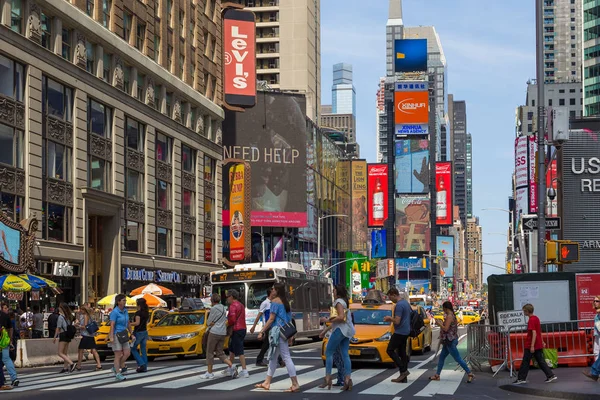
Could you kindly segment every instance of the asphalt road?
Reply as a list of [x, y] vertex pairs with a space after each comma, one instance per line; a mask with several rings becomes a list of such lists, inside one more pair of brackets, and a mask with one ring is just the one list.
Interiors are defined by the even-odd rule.
[[[19, 370], [21, 385], [0, 395], [15, 399], [31, 399], [33, 395], [47, 400], [68, 398], [89, 400], [110, 398], [137, 399], [154, 399], [175, 396], [179, 399], [196, 399], [200, 396], [216, 396], [229, 399], [263, 399], [267, 397], [280, 400], [289, 395], [304, 400], [324, 400], [332, 394], [342, 394], [339, 388], [333, 387], [330, 391], [317, 388], [324, 376], [323, 364], [320, 357], [321, 343], [304, 342], [292, 348], [292, 356], [296, 366], [301, 387], [300, 393], [291, 394], [282, 392], [291, 385], [285, 368], [278, 369], [269, 392], [253, 389], [255, 384], [263, 381], [267, 368], [255, 368], [254, 364], [258, 349], [249, 349], [246, 353], [250, 368], [250, 378], [231, 379], [220, 375], [223, 365], [215, 365], [215, 379], [206, 381], [198, 377], [206, 371], [206, 361], [193, 358], [181, 360], [164, 358], [150, 363], [148, 373], [142, 374], [135, 373], [135, 362], [129, 361], [130, 370], [127, 374], [127, 381], [117, 382], [110, 372], [110, 360], [104, 363], [104, 371], [94, 372], [94, 362], [84, 363], [81, 371], [70, 374], [58, 374], [59, 366]], [[435, 350], [422, 355], [413, 355], [409, 367], [411, 373], [407, 384], [394, 383], [389, 380], [399, 373], [395, 368], [381, 365], [353, 364], [352, 376], [354, 384], [354, 391], [343, 394], [345, 399], [371, 399], [394, 400], [424, 397], [439, 399], [536, 399], [540, 398], [509, 393], [498, 388], [498, 381], [487, 372], [476, 373], [476, 380], [471, 384], [465, 383], [466, 375], [462, 370], [456, 371], [456, 363], [448, 359], [440, 382], [429, 382], [428, 377], [434, 374], [437, 361]], [[434, 333], [434, 343], [437, 343], [437, 329]], [[466, 331], [461, 327], [460, 335]], [[504, 378], [508, 378], [508, 374], [504, 373]]]

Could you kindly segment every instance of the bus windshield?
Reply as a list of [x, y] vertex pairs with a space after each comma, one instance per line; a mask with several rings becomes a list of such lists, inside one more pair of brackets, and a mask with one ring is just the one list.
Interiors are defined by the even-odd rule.
[[227, 299], [226, 295], [227, 291], [232, 290], [237, 290], [240, 295], [240, 300], [243, 304], [245, 300], [245, 287], [244, 283], [239, 283], [221, 284], [212, 286], [213, 293], [218, 293], [221, 297], [221, 303], [226, 307], [228, 307]]
[[259, 309], [261, 304], [267, 297], [267, 290], [273, 286], [275, 282], [257, 282], [253, 283], [248, 283], [248, 287], [247, 302], [246, 307], [249, 309]]

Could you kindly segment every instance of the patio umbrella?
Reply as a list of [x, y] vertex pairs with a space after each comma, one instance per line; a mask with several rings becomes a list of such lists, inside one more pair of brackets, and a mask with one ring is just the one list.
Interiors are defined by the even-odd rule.
[[130, 295], [133, 296], [141, 294], [151, 294], [157, 296], [174, 295], [173, 291], [165, 287], [152, 283], [147, 285], [137, 288], [130, 292]]
[[[118, 294], [113, 294], [108, 296], [107, 296], [98, 301], [97, 305], [104, 306], [114, 306], [115, 302], [115, 298]], [[136, 306], [136, 301], [129, 297], [126, 297], [126, 306]]]
[[54, 288], [58, 286], [56, 282], [53, 281], [39, 276], [28, 274], [21, 274], [18, 276], [43, 288], [45, 287]]
[[148, 307], [154, 308], [157, 307], [167, 307], [167, 302], [162, 299], [152, 294], [146, 293], [147, 294], [143, 294], [137, 295], [132, 297], [133, 300], [136, 300], [142, 298], [146, 300]]
[[39, 290], [42, 288], [35, 283], [21, 277], [11, 274], [0, 276], [0, 290], [10, 292], [27, 292], [33, 290]]

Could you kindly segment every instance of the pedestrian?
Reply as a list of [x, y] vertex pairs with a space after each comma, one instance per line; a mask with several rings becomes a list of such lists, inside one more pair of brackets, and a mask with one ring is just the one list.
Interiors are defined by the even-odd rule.
[[594, 347], [593, 349], [595, 358], [595, 362], [592, 364], [590, 372], [584, 371], [583, 374], [594, 381], [598, 381], [600, 374], [600, 359], [599, 355], [600, 347], [600, 296], [596, 296], [593, 302], [594, 310], [595, 308], [596, 313], [594, 321]]
[[334, 354], [333, 357], [333, 364], [337, 370], [337, 381], [333, 386], [339, 387], [343, 387], [344, 385], [344, 369], [343, 358], [339, 346], [337, 350]]
[[385, 316], [383, 319], [384, 322], [392, 322], [393, 326], [393, 333], [387, 347], [387, 353], [394, 362], [399, 371], [399, 377], [392, 379], [392, 382], [399, 383], [407, 383], [406, 379], [410, 373], [408, 369], [407, 343], [410, 333], [410, 318], [412, 310], [404, 292], [400, 293], [397, 288], [392, 287], [387, 293], [389, 299], [395, 304], [393, 314], [393, 316]]
[[[13, 329], [13, 324], [10, 319], [8, 311], [8, 306], [6, 303], [2, 303], [0, 315], [0, 329], [3, 336], [8, 334], [8, 344], [3, 343], [7, 345], [1, 348], [2, 356], [0, 362], [0, 390], [9, 390], [19, 385], [19, 380], [17, 376], [13, 361], [10, 357], [10, 348], [12, 346], [14, 332]], [[4, 374], [4, 365], [6, 368], [12, 381], [11, 385], [6, 385]]]
[[131, 337], [131, 330], [129, 324], [128, 312], [126, 309], [126, 296], [122, 294], [115, 295], [115, 304], [110, 316], [110, 323], [109, 340], [114, 353], [114, 365], [111, 370], [117, 380], [122, 381], [126, 380], [124, 374], [127, 370], [126, 361], [131, 353], [130, 348], [130, 340], [135, 340], [135, 337]]
[[77, 325], [80, 329], [81, 337], [80, 343], [78, 349], [78, 360], [75, 368], [80, 371], [84, 350], [87, 350], [91, 352], [96, 362], [96, 366], [95, 370], [98, 371], [103, 369], [101, 364], [99, 355], [96, 350], [97, 348], [95, 340], [96, 332], [90, 332], [87, 328], [89, 324], [93, 321], [92, 310], [85, 306], [82, 306], [77, 321]]
[[40, 311], [40, 307], [36, 304], [33, 308], [33, 317], [32, 334], [32, 338], [36, 339], [43, 338], [43, 315]]
[[[134, 320], [131, 324], [134, 328], [133, 333], [135, 340], [131, 349], [131, 352], [138, 366], [135, 372], [142, 373], [147, 372], [148, 363], [147, 352], [147, 342], [148, 338], [147, 325], [149, 318], [149, 309], [146, 301], [143, 297], [137, 300], [137, 305], [138, 309], [135, 314]], [[137, 350], [139, 345], [139, 351]]]
[[320, 332], [320, 337], [323, 338], [330, 329], [332, 333], [327, 344], [325, 353], [326, 359], [326, 376], [323, 384], [318, 387], [322, 388], [326, 388], [330, 389], [332, 385], [331, 371], [333, 366], [333, 359], [335, 352], [339, 350], [342, 356], [344, 375], [345, 373], [343, 391], [351, 391], [353, 384], [351, 377], [351, 363], [349, 355], [349, 350], [350, 338], [354, 337], [355, 331], [351, 314], [348, 308], [349, 301], [346, 287], [340, 284], [335, 286], [333, 292], [335, 300], [333, 306], [338, 314], [329, 318], [330, 325]]
[[73, 320], [73, 316], [69, 306], [65, 303], [61, 303], [59, 307], [59, 319], [58, 317], [57, 327], [53, 341], [55, 344], [57, 338], [59, 339], [58, 352], [58, 356], [64, 361], [63, 368], [59, 373], [73, 372], [77, 365], [68, 357], [68, 348], [72, 338], [69, 332], [69, 326], [72, 326]]
[[534, 312], [534, 307], [530, 304], [526, 304], [522, 307], [525, 317], [528, 317], [527, 334], [525, 341], [523, 359], [518, 373], [517, 380], [512, 383], [517, 384], [522, 384], [527, 383], [526, 379], [528, 374], [531, 360], [533, 356], [537, 360], [539, 368], [543, 371], [547, 378], [544, 382], [549, 383], [557, 379], [556, 375], [552, 371], [545, 361], [543, 354], [544, 343], [541, 336], [541, 324], [539, 318], [533, 314]]
[[[257, 317], [256, 317], [253, 325], [250, 330], [250, 333], [254, 333], [258, 322], [262, 316], [264, 326], [268, 320], [270, 315], [270, 307], [272, 299], [276, 296], [276, 292], [275, 292], [272, 287], [267, 289], [267, 296], [265, 300], [261, 303]], [[263, 336], [262, 344], [261, 349], [256, 359], [256, 367], [267, 367], [267, 364], [264, 363], [264, 358], [269, 348], [269, 334], [267, 331]], [[283, 360], [279, 356], [279, 365], [284, 366]]]
[[57, 306], [56, 308], [52, 310], [52, 314], [48, 316], [47, 322], [48, 324], [49, 337], [52, 338], [56, 335], [55, 334], [57, 328], [57, 324], [59, 316], [59, 310]]
[[207, 335], [206, 348], [203, 350], [206, 352], [207, 372], [200, 378], [207, 379], [214, 379], [213, 371], [214, 359], [215, 354], [223, 363], [227, 364], [229, 370], [233, 370], [233, 364], [224, 353], [224, 343], [227, 336], [227, 316], [225, 307], [221, 303], [221, 296], [217, 293], [213, 293], [210, 298], [211, 302], [211, 308], [207, 320], [208, 331], [204, 333]]
[[[271, 302], [270, 313], [269, 318], [259, 334], [257, 339], [262, 340], [267, 331], [269, 333], [270, 349], [268, 354], [269, 364], [265, 380], [261, 383], [254, 386], [269, 391], [272, 378], [277, 368], [278, 360], [280, 354], [286, 366], [288, 374], [293, 385], [285, 392], [299, 392], [300, 386], [296, 374], [296, 370], [289, 351], [289, 345], [293, 338], [287, 339], [281, 335], [281, 328], [293, 321], [289, 302], [286, 293], [285, 286], [280, 283], [276, 283], [273, 289], [276, 293]], [[270, 330], [273, 326], [275, 328]]]
[[[238, 290], [227, 290], [227, 301], [229, 305], [227, 327], [230, 334], [229, 344], [230, 360], [233, 363], [236, 356], [238, 357], [242, 368], [239, 377], [248, 378], [249, 374], [246, 367], [246, 362], [244, 352], [244, 341], [246, 333], [245, 311], [245, 307], [239, 300], [240, 296]], [[221, 374], [238, 378], [237, 366], [232, 366], [223, 371]]]
[[457, 348], [458, 342], [458, 322], [451, 302], [447, 301], [442, 304], [444, 315], [444, 321], [442, 322], [436, 319], [436, 324], [440, 326], [440, 342], [442, 349], [439, 358], [436, 374], [430, 377], [429, 379], [435, 381], [439, 381], [441, 372], [443, 368], [446, 359], [448, 355], [451, 355], [454, 359], [465, 371], [468, 375], [467, 383], [471, 383], [474, 379], [474, 375], [460, 355]]

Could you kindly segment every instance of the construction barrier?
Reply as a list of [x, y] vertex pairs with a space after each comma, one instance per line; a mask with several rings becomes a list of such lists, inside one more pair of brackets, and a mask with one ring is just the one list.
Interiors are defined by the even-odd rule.
[[508, 366], [508, 332], [503, 326], [495, 325], [469, 324], [467, 327], [467, 355], [464, 360], [472, 365], [472, 366], [481, 370], [483, 364], [487, 364], [491, 366], [494, 371], [494, 375], [503, 368]]
[[[24, 368], [35, 367], [58, 364], [64, 362], [58, 355], [58, 342], [54, 343], [52, 339], [47, 338], [43, 339], [20, 339], [17, 343], [17, 357], [14, 364], [18, 368]], [[81, 338], [73, 338], [69, 345], [68, 354], [72, 361], [76, 361], [78, 356], [78, 348]]]

